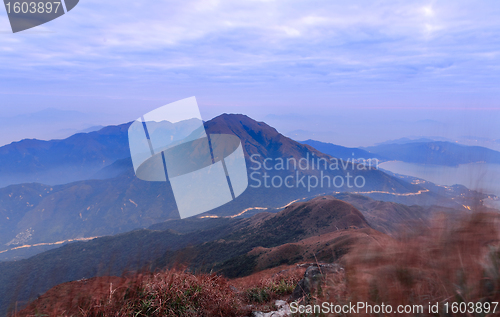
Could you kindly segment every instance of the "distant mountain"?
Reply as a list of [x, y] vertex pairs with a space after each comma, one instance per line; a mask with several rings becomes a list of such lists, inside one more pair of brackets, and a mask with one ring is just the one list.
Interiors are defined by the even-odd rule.
[[36, 112], [6, 117], [0, 116], [0, 145], [5, 145], [15, 141], [36, 137], [42, 140], [61, 139], [66, 138], [91, 126], [112, 122], [116, 121], [116, 116], [105, 114], [86, 113], [78, 111], [64, 110], [52, 108], [47, 108]]
[[94, 132], [76, 134], [64, 140], [43, 141], [34, 139], [27, 139], [0, 147], [0, 188], [12, 184], [30, 183], [34, 182], [52, 185], [64, 184], [80, 180], [87, 180], [90, 176], [119, 159], [123, 159], [130, 156], [127, 131], [130, 124], [106, 127]]
[[459, 145], [451, 142], [434, 141], [432, 142], [422, 142], [399, 144], [391, 144], [381, 145], [363, 148], [371, 153], [385, 157], [391, 160], [396, 160], [410, 163], [444, 165], [447, 166], [456, 166], [462, 164], [480, 162], [500, 164], [500, 152], [495, 151], [484, 147]]
[[[277, 130], [263, 122], [257, 122], [244, 115], [234, 114], [223, 114], [205, 123], [206, 130], [210, 134], [228, 133], [238, 136], [242, 143], [245, 155], [249, 179], [249, 187], [240, 197], [223, 206], [210, 211], [209, 214], [224, 216], [233, 215], [235, 210], [244, 210], [250, 207], [279, 207], [298, 199], [340, 191], [383, 191], [389, 193], [408, 193], [417, 192], [421, 189], [418, 185], [410, 184], [395, 177], [390, 177], [380, 170], [364, 168], [350, 162], [342, 162], [311, 147], [292, 140], [280, 134]], [[349, 187], [345, 178], [350, 177], [354, 178], [359, 176], [366, 181], [364, 186], [356, 187], [351, 183]], [[344, 180], [343, 187], [340, 180], [337, 188], [331, 181], [329, 186], [327, 181], [335, 178]], [[307, 187], [308, 178], [309, 176], [312, 184], [317, 178], [318, 182], [316, 187]], [[299, 161], [305, 164], [308, 158], [310, 163], [308, 169], [302, 168], [298, 165]], [[329, 163], [325, 166], [324, 162], [339, 162], [338, 169], [333, 168]], [[286, 177], [291, 177], [292, 181], [285, 184]], [[270, 183], [274, 177], [277, 181], [273, 184]], [[324, 182], [321, 187], [321, 179], [323, 175]], [[318, 164], [319, 158], [324, 160]], [[293, 162], [297, 163], [296, 170]], [[315, 164], [313, 168], [312, 164], [313, 160]], [[304, 183], [300, 183], [301, 179]]]
[[328, 140], [333, 138], [334, 137], [341, 137], [341, 134], [335, 132], [329, 131], [311, 131], [299, 129], [295, 130], [294, 130], [284, 133], [286, 136], [298, 141], [299, 140], [306, 140], [310, 139], [321, 140]]
[[384, 158], [359, 148], [352, 148], [336, 145], [331, 143], [327, 143], [313, 140], [308, 140], [302, 141], [300, 143], [309, 145], [321, 152], [332, 156], [338, 158], [345, 160], [349, 159], [351, 160], [356, 159], [375, 159], [384, 160]]
[[105, 167], [96, 172], [89, 177], [89, 179], [108, 179], [116, 177], [124, 173], [133, 171], [132, 159], [129, 157], [122, 159], [120, 159]]
[[[33, 139], [27, 139], [0, 147], [0, 187], [4, 187], [9, 185], [35, 182], [50, 185], [59, 185], [84, 180], [109, 178], [117, 176], [131, 166], [125, 168], [125, 164], [131, 163], [128, 136], [128, 129], [131, 123], [121, 125], [104, 127], [95, 126], [62, 140], [45, 141]], [[167, 136], [171, 135], [175, 141], [176, 135], [184, 129], [189, 129], [194, 123], [187, 121], [177, 124], [150, 124], [151, 133], [161, 133]]]
[[104, 128], [105, 128], [105, 126], [99, 125], [95, 126], [93, 126], [80, 130], [79, 133], [88, 133], [98, 131]]
[[28, 256], [47, 249], [46, 243], [56, 247], [65, 240], [85, 238], [116, 234], [139, 228], [144, 228], [156, 223], [179, 217], [169, 183], [145, 182], [138, 179], [132, 174], [128, 173], [109, 180], [94, 180], [71, 183], [66, 185], [50, 186], [35, 184], [14, 185], [0, 189], [0, 259], [4, 260]]
[[448, 140], [444, 140], [444, 138], [440, 139], [432, 138], [422, 138], [424, 137], [418, 138], [412, 138], [405, 137], [397, 139], [385, 141], [385, 142], [376, 143], [375, 146], [379, 145], [398, 144], [417, 143], [425, 142], [444, 141], [450, 141]]

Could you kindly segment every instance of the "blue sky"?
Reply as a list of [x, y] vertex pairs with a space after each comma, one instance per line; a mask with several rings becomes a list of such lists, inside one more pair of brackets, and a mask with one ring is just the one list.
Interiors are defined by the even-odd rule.
[[[189, 1], [112, 1], [82, 0], [76, 8], [62, 17], [39, 27], [16, 34], [11, 33], [5, 10], [0, 11], [0, 117], [7, 118], [51, 108], [83, 112], [89, 115], [78, 127], [129, 121], [161, 105], [190, 96], [196, 96], [203, 116], [208, 119], [222, 112], [244, 113], [276, 126], [285, 133], [301, 130], [323, 140], [345, 145], [366, 145], [392, 137], [434, 135], [455, 139], [464, 136], [500, 139], [500, 131], [496, 126], [499, 118], [500, 45], [500, 1], [333, 1], [255, 0], [221, 1], [211, 0]], [[3, 143], [25, 137], [51, 138], [41, 122], [39, 128], [20, 127], [4, 133]]]

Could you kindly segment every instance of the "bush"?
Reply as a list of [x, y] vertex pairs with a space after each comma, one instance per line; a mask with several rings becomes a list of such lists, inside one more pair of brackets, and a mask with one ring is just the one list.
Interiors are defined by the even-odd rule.
[[303, 269], [293, 269], [276, 274], [269, 278], [260, 278], [257, 284], [251, 275], [244, 280], [240, 280], [239, 287], [242, 292], [229, 284], [235, 281], [230, 281], [223, 277], [213, 274], [194, 274], [181, 270], [168, 270], [156, 273], [135, 274], [127, 278], [109, 277], [103, 277], [61, 284], [39, 298], [16, 316], [76, 316], [89, 317], [134, 316], [138, 317], [151, 316], [250, 316], [253, 310], [269, 310], [273, 308], [272, 300], [292, 293], [295, 286], [303, 274]]
[[303, 274], [301, 270], [294, 272], [287, 272], [280, 274], [278, 274], [271, 278], [263, 279], [255, 286], [250, 288], [245, 291], [245, 299], [250, 303], [263, 303], [282, 298], [284, 296], [292, 294], [297, 284], [302, 278]]
[[108, 299], [102, 299], [87, 309], [82, 315], [89, 316], [209, 316], [239, 316], [246, 313], [242, 311], [242, 302], [227, 283], [226, 279], [217, 275], [201, 274], [195, 275], [188, 273], [174, 270], [154, 274], [140, 275], [133, 279], [123, 295], [119, 293], [114, 294]]

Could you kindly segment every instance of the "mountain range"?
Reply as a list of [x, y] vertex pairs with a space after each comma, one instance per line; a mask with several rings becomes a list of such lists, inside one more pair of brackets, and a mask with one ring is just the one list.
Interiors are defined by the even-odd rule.
[[[249, 187], [241, 196], [227, 204], [193, 218], [180, 220], [169, 182], [144, 182], [135, 177], [128, 150], [127, 131], [129, 124], [107, 127], [95, 132], [78, 134], [65, 140], [44, 141], [26, 140], [0, 148], [0, 162], [18, 159], [17, 165], [11, 162], [12, 174], [23, 173], [22, 165], [27, 165], [34, 176], [43, 178], [60, 168], [58, 164], [64, 157], [69, 171], [86, 170], [85, 176], [67, 172], [67, 184], [47, 185], [36, 183], [13, 184], [0, 189], [0, 258], [6, 262], [0, 262], [0, 313], [7, 312], [16, 301], [28, 301], [56, 284], [97, 276], [126, 274], [127, 270], [158, 269], [183, 264], [194, 270], [215, 270], [229, 277], [240, 276], [280, 264], [320, 258], [326, 261], [337, 261], [355, 244], [370, 239], [388, 239], [400, 227], [425, 226], [428, 218], [437, 213], [464, 210], [468, 197], [478, 194], [461, 187], [441, 187], [421, 180], [394, 175], [353, 162], [352, 155], [343, 156], [337, 151], [354, 151], [326, 145], [325, 153], [310, 145], [293, 141], [265, 123], [256, 121], [244, 115], [224, 114], [204, 123], [208, 134], [234, 134], [241, 140], [249, 177]], [[309, 179], [363, 177], [365, 183], [360, 187], [305, 186]], [[285, 186], [265, 185], [265, 174], [269, 180], [290, 177], [306, 180], [304, 186]], [[288, 161], [295, 162], [321, 162], [306, 169], [282, 168], [281, 162]], [[326, 162], [336, 162], [340, 169], [332, 169]], [[323, 145], [311, 141], [317, 148]]]
[[191, 218], [168, 221], [156, 224], [147, 229], [137, 230], [112, 236], [98, 238], [85, 242], [75, 242], [34, 256], [28, 259], [10, 262], [0, 262], [0, 315], [12, 309], [15, 302], [26, 303], [56, 285], [70, 281], [83, 280], [98, 276], [121, 276], [144, 270], [158, 270], [180, 266], [192, 271], [215, 272], [231, 278], [249, 275], [259, 271], [285, 264], [322, 261], [337, 262], [352, 250], [375, 239], [380, 245], [392, 240], [392, 236], [402, 227], [417, 232], [428, 225], [430, 217], [439, 213], [456, 213], [454, 209], [436, 206], [424, 207], [377, 201], [358, 194], [341, 193], [335, 196], [320, 196], [305, 202], [296, 202], [276, 213], [263, 212], [248, 218]]
[[[101, 174], [107, 174], [113, 178], [76, 181], [68, 184], [51, 186], [38, 184], [11, 185], [0, 190], [0, 259], [20, 259], [57, 246], [66, 241], [115, 234], [149, 226], [170, 219], [175, 219], [179, 217], [169, 182], [146, 182], [135, 178], [130, 158], [125, 157], [101, 169]], [[250, 178], [249, 187], [238, 199], [204, 214], [214, 216], [250, 216], [262, 210], [278, 208], [298, 199], [306, 199], [322, 194], [347, 191], [351, 192], [358, 191], [391, 194], [419, 193], [423, 188], [374, 169], [361, 169], [349, 162], [339, 162], [346, 167], [339, 170], [305, 170], [283, 169], [267, 170], [263, 168], [253, 171], [255, 167], [266, 159], [277, 161], [282, 158], [292, 158], [298, 161], [308, 158], [321, 158], [328, 160], [333, 158], [307, 145], [301, 144], [285, 137], [263, 122], [257, 122], [244, 115], [230, 115], [224, 114], [205, 123], [206, 131], [211, 134], [226, 133], [238, 136], [242, 143]], [[56, 153], [74, 163], [73, 167], [93, 161], [96, 167], [101, 167], [100, 159], [125, 156], [128, 151], [126, 133], [128, 124], [106, 128], [96, 132], [76, 135], [66, 140], [52, 142], [43, 151], [34, 146], [15, 144], [3, 149], [3, 153], [23, 157], [18, 166], [25, 164], [36, 167], [43, 166], [49, 172], [61, 158], [51, 159]], [[363, 188], [343, 186], [338, 188], [329, 186], [307, 188], [307, 177], [321, 178], [322, 173], [332, 179], [337, 176], [345, 179], [348, 172], [353, 177], [362, 176], [366, 182]], [[289, 176], [297, 178], [297, 186], [290, 188], [284, 186], [276, 187], [264, 184], [264, 173], [284, 179]], [[29, 155], [21, 155], [21, 149], [25, 149]], [[48, 162], [43, 165], [33, 164], [41, 161]], [[260, 187], [254, 179], [259, 177]], [[300, 178], [304, 179], [303, 183], [298, 182]]]
[[333, 144], [312, 140], [301, 141], [301, 143], [309, 145], [326, 154], [343, 159], [354, 158], [356, 159], [361, 158], [365, 159], [376, 158], [381, 162], [386, 161], [400, 161], [409, 163], [426, 164], [449, 166], [455, 166], [463, 164], [482, 162], [487, 163], [500, 164], [500, 152], [485, 147], [464, 145], [448, 141], [435, 141], [425, 138], [414, 140], [404, 138], [378, 144], [374, 146], [359, 148], [351, 148]]
[[[0, 187], [16, 184], [37, 182], [48, 185], [59, 185], [82, 180], [111, 178], [118, 175], [131, 165], [127, 161], [130, 156], [127, 131], [130, 123], [105, 127], [96, 131], [85, 133], [78, 133], [66, 139], [45, 141], [33, 139], [26, 139], [0, 147]], [[376, 158], [382, 161], [395, 160], [412, 163], [454, 166], [474, 162], [500, 163], [500, 152], [477, 146], [467, 146], [445, 141], [433, 141], [429, 139], [420, 139], [416, 140], [400, 139], [365, 148], [350, 148], [328, 143], [311, 140], [300, 142], [314, 148], [320, 152], [344, 160], [356, 158]], [[278, 132], [265, 124], [258, 126], [250, 124], [248, 127], [257, 131], [265, 126], [264, 133], [268, 136]], [[226, 132], [239, 135], [243, 137], [252, 137], [248, 131], [239, 130], [237, 134], [229, 128]], [[248, 143], [245, 149], [250, 155], [256, 153], [251, 150], [252, 145]], [[208, 121], [207, 126], [209, 133], [217, 133], [216, 129], [212, 132], [208, 126], [216, 127]], [[217, 124], [224, 120], [216, 120]], [[244, 120], [240, 123], [245, 124]]]
[[312, 140], [308, 140], [299, 142], [301, 143], [309, 145], [323, 153], [345, 160], [350, 159], [358, 159], [362, 158], [366, 160], [369, 159], [377, 159], [381, 161], [386, 160], [386, 158], [359, 148], [351, 148], [333, 144]]
[[480, 162], [496, 164], [500, 164], [500, 152], [495, 151], [484, 147], [476, 146], [468, 146], [446, 141], [434, 141], [430, 142], [417, 142], [398, 144], [386, 144], [369, 147], [363, 149], [379, 156], [387, 158], [389, 160], [395, 160], [409, 163], [426, 164], [449, 166], [457, 166], [461, 164], [475, 163]]
[[[338, 260], [347, 253], [354, 244], [373, 239], [380, 241], [391, 238], [373, 228], [362, 213], [352, 205], [330, 196], [322, 196], [306, 202], [292, 204], [278, 213], [261, 213], [249, 218], [236, 219], [228, 218], [191, 218], [180, 220], [172, 220], [144, 229], [107, 237], [97, 238], [87, 242], [76, 242], [34, 256], [28, 259], [10, 262], [0, 262], [0, 315], [11, 309], [16, 302], [25, 303], [57, 284], [99, 276], [117, 276], [144, 269], [160, 269], [180, 264], [187, 265], [191, 270], [216, 271], [229, 277], [244, 276], [263, 269], [287, 263], [291, 264], [301, 261], [313, 261], [317, 259], [327, 261]], [[364, 209], [367, 214], [374, 213], [367, 203]], [[396, 209], [402, 208], [393, 203], [387, 203]]]
[[65, 139], [47, 141], [32, 139], [27, 139], [0, 147], [0, 187], [16, 184], [35, 182], [50, 185], [62, 184], [99, 177], [96, 173], [103, 168], [111, 164], [117, 160], [129, 157], [128, 140], [127, 131], [130, 123], [117, 126], [111, 126], [89, 133], [79, 133]]
[[381, 145], [396, 144], [418, 143], [425, 142], [443, 141], [447, 141], [452, 142], [452, 140], [447, 138], [432, 136], [434, 137], [405, 137], [397, 139], [384, 141], [385, 142], [376, 143], [375, 146]]
[[80, 132], [88, 132], [97, 131], [98, 127], [106, 122], [116, 122], [117, 119], [116, 114], [94, 113], [90, 113], [71, 110], [64, 110], [53, 108], [47, 108], [32, 113], [28, 113], [9, 116], [4, 113], [0, 114], [0, 145], [5, 145], [15, 141], [30, 138], [35, 134], [39, 140], [46, 140], [63, 139]]

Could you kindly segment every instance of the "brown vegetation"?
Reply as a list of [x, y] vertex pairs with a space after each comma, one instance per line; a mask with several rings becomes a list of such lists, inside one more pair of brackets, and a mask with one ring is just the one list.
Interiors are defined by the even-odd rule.
[[[423, 314], [406, 314], [413, 316], [486, 316], [500, 315], [498, 306], [495, 314], [476, 313], [454, 314], [449, 310], [447, 315], [444, 310], [445, 304], [500, 302], [500, 273], [499, 218], [498, 214], [478, 212], [454, 218], [442, 216], [434, 220], [430, 227], [413, 230], [410, 236], [403, 234], [394, 240], [387, 240], [384, 244], [374, 240], [365, 245], [359, 245], [342, 260], [345, 271], [330, 277], [325, 283], [322, 293], [312, 298], [309, 304], [320, 304], [325, 301], [340, 305], [363, 302], [373, 305], [390, 304], [395, 310], [398, 305], [423, 305]], [[429, 313], [429, 305], [439, 303], [439, 311], [435, 314]], [[402, 315], [394, 312], [384, 316], [398, 316]], [[366, 314], [360, 313], [351, 316], [374, 315], [378, 314]]]
[[138, 274], [127, 278], [109, 277], [102, 277], [62, 284], [52, 289], [14, 316], [225, 316], [249, 316], [253, 310], [270, 310], [274, 308], [272, 304], [272, 300], [287, 298], [293, 291], [297, 283], [302, 277], [305, 269], [294, 266], [289, 266], [271, 270], [261, 272], [257, 275], [236, 280], [232, 283], [225, 278], [214, 274], [193, 274], [180, 270], [169, 270], [152, 274]]
[[[422, 314], [406, 314], [413, 316], [486, 316], [500, 315], [498, 306], [495, 314], [478, 313], [462, 314], [444, 313], [444, 303], [483, 303], [500, 301], [500, 216], [494, 213], [476, 212], [457, 216], [439, 216], [431, 221], [430, 225], [403, 232], [393, 238], [366, 234], [373, 229], [351, 229], [359, 236], [356, 243], [351, 245], [349, 253], [340, 260], [345, 269], [328, 275], [322, 286], [306, 299], [306, 304], [320, 304], [325, 301], [341, 305], [362, 302], [372, 305], [389, 304], [394, 308], [400, 305], [420, 305], [424, 308]], [[231, 280], [212, 274], [193, 274], [177, 270], [165, 271], [161, 273], [136, 275], [127, 279], [113, 281], [118, 286], [98, 291], [76, 292], [71, 295], [67, 290], [61, 297], [61, 289], [49, 292], [30, 305], [18, 316], [35, 316], [36, 312], [55, 316], [249, 316], [253, 310], [273, 311], [273, 300], [288, 298], [304, 273], [304, 268], [296, 266], [280, 266], [253, 274], [247, 277]], [[336, 233], [312, 237], [298, 243], [274, 248], [256, 248], [253, 252], [261, 254], [261, 261], [274, 257], [297, 256], [291, 249], [300, 247], [302, 242], [310, 248], [317, 244], [324, 245], [322, 239], [331, 240]], [[439, 303], [440, 310], [434, 314], [429, 313], [429, 304]], [[401, 316], [396, 311], [384, 316]], [[81, 285], [82, 281], [67, 284]], [[372, 314], [358, 314], [344, 314], [356, 316]], [[49, 309], [50, 299], [53, 304]]]
[[352, 228], [345, 230], [340, 230], [307, 238], [293, 243], [287, 243], [276, 247], [268, 248], [258, 247], [249, 252], [248, 255], [253, 256], [257, 256], [255, 270], [258, 271], [268, 268], [274, 267], [283, 263], [298, 263], [319, 261], [329, 263], [336, 262], [344, 256], [349, 253], [352, 248], [356, 248], [360, 245], [368, 244], [372, 241], [376, 241], [383, 244], [392, 240], [392, 238], [373, 229], [369, 228], [355, 229], [357, 228]]

